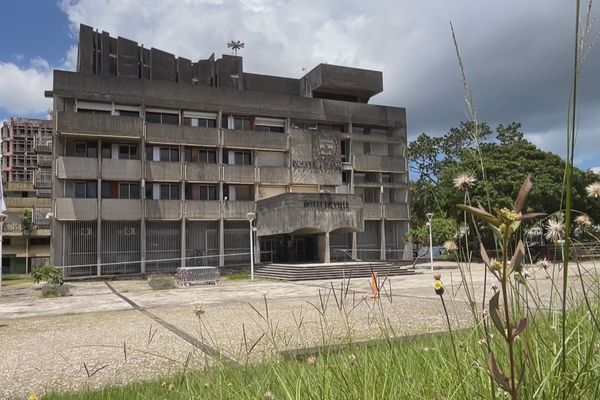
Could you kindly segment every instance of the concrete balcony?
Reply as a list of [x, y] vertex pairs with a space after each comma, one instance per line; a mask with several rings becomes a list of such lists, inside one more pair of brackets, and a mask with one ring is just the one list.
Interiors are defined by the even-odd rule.
[[206, 201], [188, 200], [185, 204], [186, 209], [185, 214], [188, 219], [195, 220], [215, 220], [220, 218], [220, 201]]
[[3, 190], [4, 188], [4, 193], [17, 191], [20, 192], [32, 192], [36, 189], [33, 188], [33, 182], [28, 181], [20, 182], [15, 181], [11, 182], [8, 182], [4, 183]]
[[355, 154], [353, 157], [353, 163], [354, 169], [362, 171], [399, 172], [406, 172], [405, 167], [405, 158], [403, 157], [374, 155]]
[[52, 155], [50, 154], [37, 154], [37, 162], [38, 166], [43, 167], [51, 167], [52, 165]]
[[385, 208], [385, 219], [408, 219], [408, 208], [407, 204], [386, 204], [384, 208]]
[[102, 161], [102, 179], [113, 180], [140, 180], [141, 176], [141, 161], [137, 160], [104, 159]]
[[223, 131], [223, 143], [225, 147], [247, 148], [265, 150], [279, 150], [283, 151], [287, 150], [287, 133], [282, 133], [255, 131], [251, 131], [229, 130], [227, 129]]
[[181, 218], [181, 202], [178, 200], [145, 200], [145, 216], [147, 219], [160, 220], [177, 220]]
[[34, 171], [34, 178], [33, 185], [34, 189], [52, 189], [52, 174], [51, 170], [45, 170], [39, 169]]
[[153, 161], [146, 163], [145, 179], [149, 181], [180, 181], [182, 176], [182, 167], [180, 163], [176, 162], [167, 162]]
[[185, 180], [192, 182], [214, 182], [219, 181], [220, 177], [220, 166], [217, 164], [207, 164], [189, 163], [185, 163]]
[[251, 165], [224, 165], [223, 170], [223, 181], [230, 183], [255, 183], [255, 167]]
[[219, 137], [217, 128], [208, 128], [183, 126], [164, 124], [147, 123], [146, 136], [148, 142], [155, 143], [182, 144], [208, 146], [214, 147], [218, 145]]
[[51, 207], [51, 198], [22, 197], [4, 197], [6, 208], [23, 208], [28, 207], [26, 208], [37, 207]]
[[246, 213], [255, 211], [255, 201], [228, 201], [224, 203], [224, 219], [240, 219], [247, 220]]
[[364, 203], [363, 206], [363, 213], [364, 219], [381, 219], [382, 217], [382, 208], [380, 204], [378, 203]]
[[56, 209], [55, 218], [58, 220], [76, 220], [80, 221], [85, 220], [96, 220], [97, 216], [97, 199], [62, 198], [56, 198]]
[[260, 177], [259, 181], [262, 183], [287, 184], [290, 182], [289, 169], [286, 167], [272, 167], [264, 166], [260, 168]]
[[102, 220], [114, 220], [118, 221], [125, 220], [141, 220], [141, 201], [138, 199], [101, 199]]
[[97, 160], [96, 158], [70, 157], [63, 157], [61, 156], [56, 158], [56, 173], [58, 178], [63, 179], [97, 179], [98, 175]]
[[112, 137], [127, 138], [141, 138], [143, 134], [143, 122], [142, 118], [97, 114], [66, 112], [57, 112], [57, 129], [59, 134], [71, 134]]

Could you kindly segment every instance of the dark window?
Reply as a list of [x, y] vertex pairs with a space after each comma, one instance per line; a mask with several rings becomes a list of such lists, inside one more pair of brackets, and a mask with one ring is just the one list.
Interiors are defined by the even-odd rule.
[[161, 147], [160, 150], [160, 161], [174, 162], [178, 162], [179, 160], [179, 152], [178, 148], [170, 147]]
[[119, 198], [124, 199], [139, 199], [139, 184], [137, 183], [120, 183], [119, 186]]
[[237, 150], [234, 154], [235, 158], [235, 164], [238, 165], [252, 165], [251, 158], [251, 152], [247, 151], [242, 152]]
[[37, 238], [30, 238], [29, 241], [30, 245], [49, 245], [50, 243], [50, 238], [48, 237], [41, 237]]
[[183, 122], [185, 122], [183, 124], [187, 126], [198, 127], [202, 127], [215, 128], [216, 126], [216, 119], [197, 118], [195, 117], [185, 117]]
[[212, 164], [216, 163], [216, 149], [199, 148], [195, 148], [187, 147], [185, 150], [185, 162], [192, 162], [207, 163]]
[[112, 154], [112, 147], [110, 143], [102, 143], [101, 153], [101, 157], [104, 159], [110, 159]]
[[161, 115], [163, 114], [151, 112], [146, 112], [146, 122], [151, 123], [161, 123]]
[[186, 200], [217, 200], [217, 189], [216, 185], [204, 185], [190, 184], [186, 186]]
[[179, 200], [180, 198], [180, 193], [179, 189], [180, 189], [178, 184], [160, 184], [160, 199], [163, 200]]
[[115, 196], [111, 196], [111, 182], [107, 181], [102, 181], [101, 184], [101, 197], [104, 198], [112, 198]]
[[284, 127], [278, 126], [258, 125], [256, 125], [255, 128], [256, 131], [273, 132], [279, 133], [283, 133], [285, 131]]
[[162, 114], [162, 123], [165, 124], [179, 125], [179, 115], [175, 114]]
[[153, 184], [151, 183], [146, 183], [145, 188], [145, 198], [148, 199], [153, 199]]
[[75, 181], [75, 198], [96, 198], [97, 194], [97, 185], [96, 181]]
[[146, 154], [146, 161], [153, 161], [154, 157], [153, 156], [153, 146], [149, 145], [148, 144], [145, 148]]
[[138, 158], [138, 147], [135, 145], [119, 145], [119, 159], [126, 159], [137, 160]]
[[77, 111], [79, 113], [98, 114], [110, 115], [111, 113], [110, 111], [104, 110], [96, 110], [92, 109], [78, 108]]
[[86, 157], [87, 155], [87, 144], [84, 142], [76, 142], [75, 145], [75, 157]]
[[349, 162], [350, 160], [350, 141], [348, 140], [342, 140], [341, 143], [341, 161], [344, 162]]
[[138, 117], [139, 119], [139, 111], [121, 110], [117, 110], [119, 115], [122, 116], [134, 117]]
[[350, 171], [342, 171], [342, 182], [345, 183], [350, 183]]
[[253, 125], [253, 118], [249, 117], [246, 117], [234, 116], [234, 127], [233, 129], [246, 131], [254, 129]]

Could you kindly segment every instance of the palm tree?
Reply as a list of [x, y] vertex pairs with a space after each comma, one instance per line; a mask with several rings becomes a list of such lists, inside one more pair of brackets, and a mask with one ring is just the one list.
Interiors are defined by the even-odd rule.
[[232, 41], [228, 43], [227, 42], [227, 47], [232, 49], [232, 51], [237, 57], [237, 51], [243, 48], [244, 48], [244, 43], [238, 40], [239, 41]]

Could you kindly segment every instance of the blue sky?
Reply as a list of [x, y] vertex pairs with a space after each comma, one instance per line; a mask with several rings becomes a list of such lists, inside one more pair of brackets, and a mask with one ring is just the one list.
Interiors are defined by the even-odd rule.
[[[225, 44], [231, 40], [241, 40], [247, 44], [241, 54], [244, 58], [244, 69], [249, 72], [295, 77], [301, 77], [303, 67], [310, 69], [321, 62], [381, 70], [384, 77], [384, 92], [372, 99], [372, 103], [406, 107], [409, 140], [424, 132], [436, 136], [443, 134], [466, 118], [462, 84], [449, 29], [449, 20], [453, 22], [478, 112], [478, 119], [494, 127], [501, 123], [521, 122], [527, 138], [540, 147], [564, 156], [566, 120], [571, 70], [574, 8], [572, 2], [561, 0], [455, 0], [451, 2], [393, 0], [21, 0], [0, 0], [0, 38], [0, 121], [13, 116], [44, 117], [51, 104], [42, 92], [52, 88], [52, 69], [75, 69], [77, 30], [80, 23], [137, 41], [147, 47], [153, 46], [194, 60], [229, 52]], [[580, 86], [576, 164], [584, 169], [600, 164], [600, 45], [596, 43], [586, 57]], [[600, 22], [591, 29], [592, 37], [599, 34]], [[599, 4], [594, 4], [593, 15], [599, 15]]]

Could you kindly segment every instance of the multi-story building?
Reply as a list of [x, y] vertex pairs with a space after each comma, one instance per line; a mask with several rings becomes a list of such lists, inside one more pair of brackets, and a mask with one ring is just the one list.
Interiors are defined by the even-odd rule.
[[285, 262], [314, 261], [327, 262], [348, 255], [363, 259], [399, 259], [413, 254], [404, 250], [403, 236], [409, 224], [405, 109], [367, 104], [370, 97], [382, 91], [382, 72], [321, 64], [299, 79], [244, 73], [242, 57], [225, 55], [195, 62], [155, 49], [147, 49], [130, 40], [100, 32], [84, 25], [80, 26], [77, 72], [55, 71], [52, 91], [46, 93], [54, 100], [53, 257], [55, 264], [68, 266], [66, 274], [85, 275], [171, 271], [182, 265], [229, 265], [249, 262], [250, 228], [247, 214], [255, 212], [256, 260]]
[[52, 157], [51, 153], [52, 123], [48, 120], [12, 118], [2, 125], [2, 177], [4, 185], [4, 195], [7, 208], [7, 218], [3, 226], [3, 245], [2, 264], [3, 272], [27, 272], [39, 265], [48, 263], [50, 254], [50, 221], [46, 217], [51, 210], [51, 171]]

